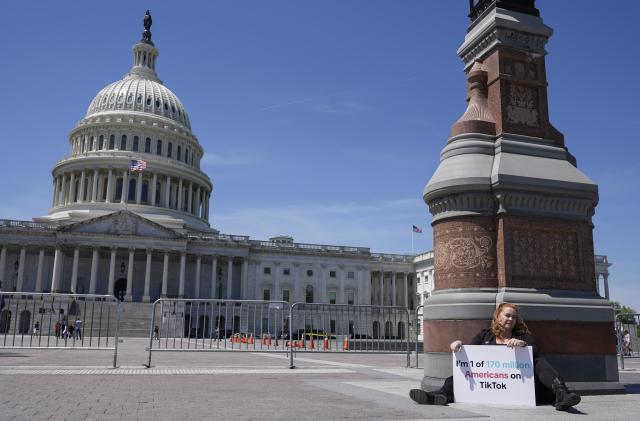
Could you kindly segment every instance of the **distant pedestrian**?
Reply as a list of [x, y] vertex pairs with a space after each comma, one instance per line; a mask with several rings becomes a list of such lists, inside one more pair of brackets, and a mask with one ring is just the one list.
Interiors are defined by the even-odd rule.
[[58, 338], [60, 337], [61, 331], [61, 325], [60, 321], [56, 321], [55, 326], [54, 324], [54, 329], [55, 337]]
[[77, 317], [75, 323], [75, 338], [79, 340], [83, 339], [82, 338], [82, 322], [79, 317]]
[[623, 333], [622, 343], [623, 347], [623, 354], [626, 356], [630, 356], [632, 355], [631, 348], [631, 339], [630, 334], [628, 330], [625, 330]]
[[154, 331], [153, 338], [159, 340], [159, 328], [156, 324], [154, 327]]
[[62, 338], [66, 340], [68, 337], [68, 329], [66, 324], [65, 324], [61, 327], [63, 328], [62, 333]]
[[67, 328], [67, 330], [69, 338], [74, 338], [74, 328], [73, 324], [69, 324]]
[[39, 321], [36, 321], [33, 328], [33, 333], [32, 331], [33, 336], [35, 336], [39, 334], [40, 326]]

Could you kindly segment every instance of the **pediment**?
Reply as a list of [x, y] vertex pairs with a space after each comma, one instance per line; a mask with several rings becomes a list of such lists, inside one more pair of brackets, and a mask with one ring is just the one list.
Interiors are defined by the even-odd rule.
[[76, 233], [82, 233], [114, 235], [166, 238], [178, 238], [182, 236], [179, 233], [140, 216], [132, 212], [123, 210], [109, 214], [65, 226], [61, 231]]

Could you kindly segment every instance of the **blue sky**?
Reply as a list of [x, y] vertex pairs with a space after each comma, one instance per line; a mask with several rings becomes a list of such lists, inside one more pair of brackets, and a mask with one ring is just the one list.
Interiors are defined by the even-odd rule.
[[[431, 250], [430, 216], [421, 198], [422, 190], [436, 167], [450, 127], [465, 110], [463, 65], [455, 53], [467, 30], [467, 1], [385, 0], [303, 0], [172, 2], [126, 1], [99, 2], [37, 2], [11, 2], [4, 5], [0, 20], [1, 53], [0, 153], [0, 218], [27, 220], [47, 213], [51, 200], [51, 167], [69, 152], [67, 136], [99, 89], [125, 74], [131, 66], [131, 45], [141, 37], [143, 12], [149, 7], [154, 18], [153, 39], [160, 52], [157, 71], [167, 86], [179, 96], [189, 112], [193, 130], [206, 151], [202, 167], [215, 183], [210, 212], [214, 227], [226, 233], [243, 234], [259, 240], [286, 233], [299, 242], [366, 246], [377, 252], [403, 253], [411, 251], [411, 224], [422, 226], [426, 233], [415, 236], [415, 251]], [[547, 47], [550, 112], [553, 124], [564, 134], [568, 148], [577, 158], [579, 168], [600, 185], [600, 201], [594, 220], [595, 253], [607, 254], [613, 263], [610, 280], [613, 298], [640, 310], [639, 271], [640, 141], [638, 33], [635, 29], [640, 3], [634, 0], [580, 3], [538, 0], [544, 21], [556, 30]]]

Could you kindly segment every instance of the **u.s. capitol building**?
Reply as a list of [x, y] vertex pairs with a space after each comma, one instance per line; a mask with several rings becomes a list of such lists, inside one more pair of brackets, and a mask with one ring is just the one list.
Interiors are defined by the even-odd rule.
[[[371, 252], [369, 248], [298, 243], [288, 236], [275, 237], [265, 241], [251, 239], [247, 236], [223, 234], [212, 228], [209, 219], [212, 181], [199, 167], [204, 151], [191, 127], [188, 113], [179, 98], [161, 82], [156, 71], [158, 52], [151, 39], [149, 16], [141, 41], [133, 45], [133, 66], [123, 78], [106, 86], [92, 100], [85, 115], [69, 133], [69, 155], [57, 162], [52, 171], [52, 202], [48, 214], [29, 221], [0, 220], [0, 288], [5, 291], [66, 292], [113, 295], [126, 302], [149, 303], [160, 297], [250, 299], [350, 304], [398, 305], [414, 310], [434, 287], [434, 253], [428, 252], [415, 256]], [[131, 160], [144, 160], [146, 164], [144, 171], [130, 172]], [[603, 275], [607, 266], [597, 265]]]

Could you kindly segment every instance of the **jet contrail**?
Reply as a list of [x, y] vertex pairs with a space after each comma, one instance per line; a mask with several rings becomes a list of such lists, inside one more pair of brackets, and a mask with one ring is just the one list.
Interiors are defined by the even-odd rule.
[[260, 111], [265, 111], [283, 107], [315, 101], [326, 98], [357, 92], [403, 83], [427, 77], [433, 75], [417, 75], [411, 77], [393, 81], [381, 83], [376, 85], [340, 91], [315, 97], [306, 98], [268, 106], [260, 109]]

